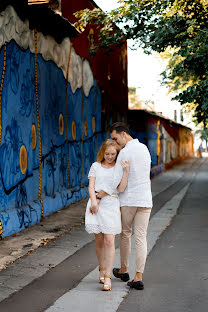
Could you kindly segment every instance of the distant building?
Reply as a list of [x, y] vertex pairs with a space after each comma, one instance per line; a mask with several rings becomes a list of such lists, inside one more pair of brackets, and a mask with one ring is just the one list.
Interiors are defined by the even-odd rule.
[[193, 135], [191, 129], [166, 117], [160, 115], [156, 113], [145, 110], [129, 110], [128, 115], [128, 120], [130, 127], [132, 136], [139, 139], [139, 141], [147, 145], [151, 155], [152, 173], [153, 174], [160, 172], [176, 163], [181, 160], [188, 157], [193, 156]]
[[175, 121], [191, 128], [195, 128], [195, 124], [193, 122], [192, 117], [192, 113], [187, 111], [184, 106], [182, 106], [179, 102], [171, 100], [173, 95], [161, 93], [151, 94], [151, 92], [148, 94], [140, 94], [140, 87], [131, 87], [129, 93], [129, 109], [142, 109], [154, 112]]

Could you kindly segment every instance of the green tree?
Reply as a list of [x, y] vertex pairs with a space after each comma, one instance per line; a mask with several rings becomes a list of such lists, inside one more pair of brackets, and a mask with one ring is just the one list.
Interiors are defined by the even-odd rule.
[[194, 115], [198, 123], [202, 122], [206, 128], [208, 121], [208, 0], [119, 0], [120, 7], [108, 13], [103, 12], [97, 8], [92, 11], [87, 9], [76, 13], [76, 17], [79, 18], [77, 25], [80, 29], [84, 29], [88, 23], [95, 23], [100, 30], [99, 42], [96, 48], [103, 48], [111, 50], [118, 45], [122, 45], [125, 38], [134, 40], [134, 45], [142, 47], [146, 53], [156, 52], [166, 54], [169, 60], [167, 68], [163, 75], [163, 81], [177, 94], [174, 99], [178, 100], [182, 104], [189, 104], [194, 106]]
[[206, 145], [206, 151], [208, 147], [208, 129], [206, 128], [201, 127], [201, 129], [196, 130], [196, 134], [198, 134], [201, 140], [201, 141], [205, 141]]

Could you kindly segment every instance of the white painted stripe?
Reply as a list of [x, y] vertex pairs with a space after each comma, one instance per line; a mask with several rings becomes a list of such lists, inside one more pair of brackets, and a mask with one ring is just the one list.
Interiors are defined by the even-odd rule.
[[[81, 281], [79, 285], [58, 299], [53, 306], [46, 310], [48, 312], [58, 312], [79, 311], [102, 312], [106, 311], [111, 312], [115, 312], [125, 296], [129, 293], [129, 287], [125, 285], [127, 284], [117, 279], [112, 278], [112, 292], [101, 292], [102, 285], [98, 283], [98, 268], [96, 268]], [[172, 219], [175, 215], [182, 199], [184, 196], [190, 184], [188, 184], [176, 195], [167, 203], [163, 207], [162, 209], [153, 216], [149, 223], [147, 241], [148, 239], [148, 254], [149, 254], [161, 234], [170, 224]], [[132, 235], [132, 250], [129, 269], [130, 276], [133, 278], [135, 271], [135, 256], [136, 252], [134, 242], [134, 238]], [[119, 267], [120, 260], [119, 249], [116, 249], [115, 266]]]

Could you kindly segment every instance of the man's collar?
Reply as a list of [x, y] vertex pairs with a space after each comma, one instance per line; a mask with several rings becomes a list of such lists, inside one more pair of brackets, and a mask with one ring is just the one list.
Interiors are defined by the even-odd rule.
[[128, 141], [125, 146], [128, 146], [136, 143], [140, 141], [137, 139], [133, 139], [129, 141]]

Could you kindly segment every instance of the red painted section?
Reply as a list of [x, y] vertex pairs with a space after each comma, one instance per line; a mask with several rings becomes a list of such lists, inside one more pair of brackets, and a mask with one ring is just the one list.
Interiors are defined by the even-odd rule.
[[[89, 56], [90, 48], [88, 36], [90, 28], [93, 28], [94, 32], [94, 38], [95, 46], [98, 41], [98, 30], [95, 25], [91, 25], [86, 28], [86, 30], [77, 37], [71, 40], [76, 51], [81, 57], [88, 59], [92, 68], [94, 76], [98, 81], [98, 84], [102, 92], [102, 109], [105, 116], [105, 125], [112, 116], [114, 120], [121, 119], [121, 115], [126, 117], [128, 109], [128, 95], [127, 72], [127, 46], [126, 44], [122, 47], [116, 49], [113, 53], [107, 56], [104, 50], [98, 50], [95, 56]], [[93, 9], [94, 7], [92, 2], [88, 0], [71, 1], [67, 0], [62, 0], [62, 16], [68, 19], [73, 24], [76, 20], [73, 14], [75, 12], [86, 8]]]

